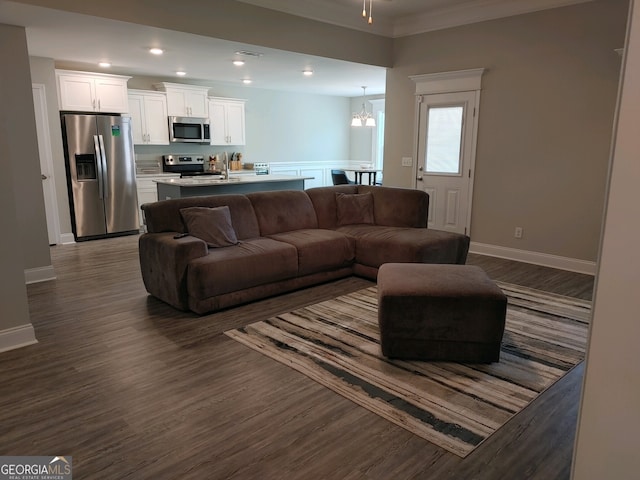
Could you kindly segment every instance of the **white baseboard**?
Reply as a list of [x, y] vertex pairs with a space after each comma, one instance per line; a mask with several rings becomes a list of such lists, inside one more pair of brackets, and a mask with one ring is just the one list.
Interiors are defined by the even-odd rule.
[[75, 238], [73, 234], [74, 233], [62, 233], [60, 236], [60, 243], [63, 244], [71, 244], [75, 243]]
[[0, 331], [0, 352], [11, 350], [38, 343], [35, 334], [32, 324], [28, 324]]
[[493, 245], [471, 242], [469, 252], [528, 263], [564, 270], [591, 275], [596, 275], [596, 264], [595, 262], [529, 251]]
[[29, 284], [47, 281], [54, 280], [56, 279], [55, 271], [52, 265], [47, 266], [29, 269], [24, 270], [25, 279], [25, 283]]

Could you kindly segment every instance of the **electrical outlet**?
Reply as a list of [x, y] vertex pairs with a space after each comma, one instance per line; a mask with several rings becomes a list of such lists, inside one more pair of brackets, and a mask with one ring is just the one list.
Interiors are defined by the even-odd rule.
[[412, 161], [412, 157], [402, 157], [402, 166], [405, 167], [411, 167], [413, 163]]
[[521, 239], [523, 236], [523, 228], [521, 227], [515, 227], [514, 237], [518, 239]]

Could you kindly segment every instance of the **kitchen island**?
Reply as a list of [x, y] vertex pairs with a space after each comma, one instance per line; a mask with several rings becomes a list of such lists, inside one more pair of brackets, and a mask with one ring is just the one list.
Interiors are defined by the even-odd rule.
[[304, 181], [314, 177], [270, 174], [266, 175], [243, 175], [233, 176], [228, 179], [215, 176], [162, 179], [155, 180], [157, 186], [158, 200], [164, 200], [168, 199], [237, 193], [243, 194], [251, 192], [285, 190], [304, 190]]

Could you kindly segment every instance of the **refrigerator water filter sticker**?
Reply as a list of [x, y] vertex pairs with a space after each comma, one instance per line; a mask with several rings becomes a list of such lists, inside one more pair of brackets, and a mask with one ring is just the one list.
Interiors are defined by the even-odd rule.
[[116, 137], [120, 136], [120, 126], [118, 125], [113, 125], [112, 124], [111, 129], [112, 136]]

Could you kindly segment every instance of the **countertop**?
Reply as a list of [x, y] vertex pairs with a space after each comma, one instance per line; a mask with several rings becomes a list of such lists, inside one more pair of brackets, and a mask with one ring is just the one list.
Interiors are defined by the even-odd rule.
[[180, 173], [160, 172], [158, 173], [136, 173], [136, 178], [149, 178], [162, 177], [173, 178], [180, 177]]
[[300, 180], [308, 180], [315, 177], [285, 175], [271, 174], [266, 175], [240, 175], [225, 179], [216, 176], [198, 177], [172, 178], [153, 180], [157, 183], [169, 185], [175, 185], [183, 187], [190, 187], [209, 186], [235, 184], [259, 183], [272, 182], [282, 182]]

